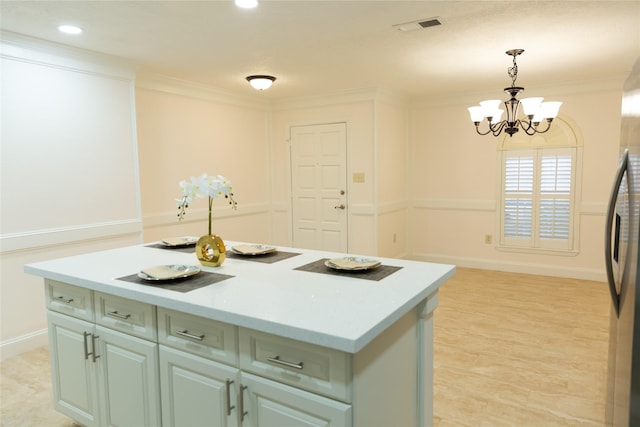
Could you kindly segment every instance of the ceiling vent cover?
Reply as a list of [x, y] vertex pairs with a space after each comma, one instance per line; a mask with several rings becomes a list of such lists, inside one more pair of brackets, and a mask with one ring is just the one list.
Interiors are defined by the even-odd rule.
[[406, 32], [438, 26], [442, 25], [445, 22], [439, 17], [432, 17], [434, 18], [423, 19], [416, 21], [393, 25], [393, 28], [401, 32]]
[[435, 26], [442, 25], [442, 22], [437, 18], [433, 18], [431, 19], [419, 22], [418, 24], [422, 27], [424, 28], [431, 27]]

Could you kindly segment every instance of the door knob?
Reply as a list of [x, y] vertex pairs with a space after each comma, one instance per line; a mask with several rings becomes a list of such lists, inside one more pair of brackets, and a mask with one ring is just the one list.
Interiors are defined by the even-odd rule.
[[343, 210], [346, 208], [344, 204], [340, 204], [340, 205], [334, 207], [334, 209], [338, 209]]

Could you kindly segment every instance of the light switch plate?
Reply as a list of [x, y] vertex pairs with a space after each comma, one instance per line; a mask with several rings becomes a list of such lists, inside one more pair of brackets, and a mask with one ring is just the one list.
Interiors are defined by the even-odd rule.
[[365, 174], [362, 172], [355, 172], [357, 173], [353, 173], [353, 182], [356, 183], [364, 183], [365, 181]]

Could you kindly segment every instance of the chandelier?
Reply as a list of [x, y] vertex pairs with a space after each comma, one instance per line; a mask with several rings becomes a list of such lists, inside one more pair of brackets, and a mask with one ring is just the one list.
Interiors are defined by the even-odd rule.
[[[553, 120], [557, 115], [562, 102], [542, 102], [543, 98], [539, 97], [525, 98], [519, 101], [516, 97], [519, 93], [524, 91], [524, 87], [515, 86], [518, 70], [516, 57], [525, 51], [522, 49], [506, 50], [506, 54], [513, 57], [513, 66], [508, 68], [508, 75], [512, 81], [512, 85], [503, 90], [512, 97], [504, 103], [507, 114], [506, 120], [501, 120], [504, 110], [499, 108], [501, 100], [487, 100], [480, 102], [480, 106], [468, 107], [469, 112], [478, 134], [485, 135], [491, 133], [496, 137], [500, 135], [503, 130], [511, 137], [521, 129], [528, 135], [532, 135], [548, 131]], [[485, 117], [488, 123], [488, 130], [481, 132], [479, 126]], [[521, 103], [527, 120], [518, 118], [518, 110]], [[537, 127], [545, 119], [547, 123], [546, 128], [541, 130]]]

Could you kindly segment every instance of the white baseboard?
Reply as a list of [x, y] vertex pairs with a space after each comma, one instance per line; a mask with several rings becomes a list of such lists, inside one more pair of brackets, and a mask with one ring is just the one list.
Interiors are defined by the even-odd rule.
[[48, 329], [44, 329], [35, 331], [28, 334], [5, 341], [0, 344], [0, 361], [3, 361], [9, 358], [26, 352], [31, 351], [48, 344]]
[[549, 265], [533, 264], [512, 262], [498, 261], [483, 259], [456, 257], [451, 257], [429, 254], [412, 254], [408, 259], [434, 263], [451, 264], [461, 267], [528, 274], [578, 279], [602, 282], [607, 282], [605, 271], [596, 269], [577, 268]]

